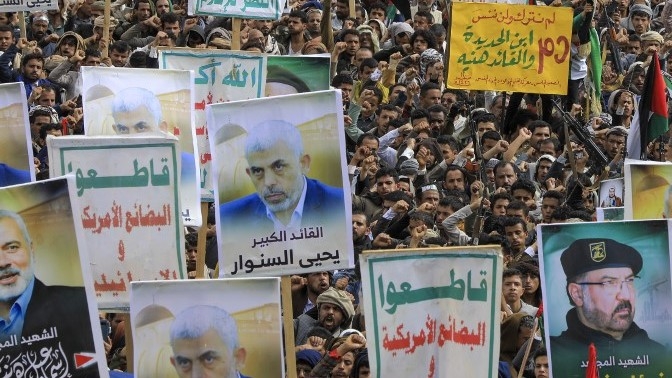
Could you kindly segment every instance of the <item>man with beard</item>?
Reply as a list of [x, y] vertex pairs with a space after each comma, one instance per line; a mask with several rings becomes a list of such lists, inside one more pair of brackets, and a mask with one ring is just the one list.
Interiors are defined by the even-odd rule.
[[255, 20], [254, 23], [254, 28], [260, 30], [264, 37], [264, 45], [266, 49], [265, 53], [273, 55], [284, 55], [285, 53], [284, 48], [276, 39], [271, 33], [273, 26], [273, 20]]
[[647, 32], [650, 28], [651, 21], [653, 14], [652, 9], [648, 5], [644, 4], [633, 4], [630, 8], [628, 17], [621, 20], [620, 24], [628, 30], [634, 32], [634, 34], [641, 35]]
[[314, 308], [317, 302], [317, 297], [324, 292], [330, 287], [330, 273], [325, 271], [306, 274], [301, 276], [292, 276], [292, 294], [293, 318], [296, 318]]
[[59, 40], [59, 36], [56, 34], [51, 32], [49, 28], [49, 21], [47, 15], [41, 12], [38, 12], [30, 16], [30, 27], [27, 31], [27, 35], [26, 36], [29, 41], [35, 41], [42, 50], [42, 51], [46, 58], [55, 48], [55, 43]]
[[335, 11], [331, 18], [332, 23], [332, 27], [334, 31], [338, 31], [342, 30], [346, 20], [349, 16], [350, 9], [349, 6], [349, 2], [346, 0], [337, 0], [336, 2]]
[[123, 34], [137, 24], [146, 22], [155, 24], [157, 29], [160, 25], [158, 18], [155, 22], [152, 18], [153, 11], [151, 6], [149, 0], [139, 0], [134, 3], [132, 14], [129, 20], [122, 23], [115, 29], [114, 33], [114, 37], [116, 40], [120, 40]]
[[[582, 366], [582, 361], [587, 360], [587, 351], [590, 343], [594, 343], [601, 356], [610, 356], [617, 361], [634, 358], [638, 355], [647, 355], [649, 366], [661, 366], [661, 357], [665, 350], [661, 344], [650, 339], [646, 331], [642, 329], [634, 322], [636, 298], [635, 282], [643, 266], [642, 255], [634, 248], [611, 239], [601, 238], [575, 240], [562, 254], [560, 260], [567, 280], [566, 291], [573, 308], [566, 315], [567, 329], [558, 336], [551, 336], [550, 345], [554, 361], [562, 361], [562, 376], [567, 377], [585, 377], [585, 370]], [[653, 374], [644, 367], [636, 367], [637, 374], [657, 375], [658, 369]], [[615, 366], [608, 369], [619, 369], [612, 372], [623, 372], [623, 367]], [[601, 374], [608, 373], [602, 368]]]
[[129, 44], [124, 41], [116, 41], [110, 45], [109, 52], [109, 56], [102, 59], [102, 63], [110, 67], [125, 67], [127, 63], [132, 49]]
[[508, 266], [518, 262], [531, 260], [532, 258], [526, 251], [526, 242], [528, 239], [528, 228], [527, 223], [523, 218], [515, 217], [506, 217], [504, 220], [505, 243], [503, 247], [505, 266]]
[[336, 337], [344, 330], [349, 328], [355, 312], [350, 297], [347, 292], [333, 288], [329, 288], [317, 297], [317, 306], [313, 309], [295, 319], [294, 323], [295, 345], [304, 345], [311, 330], [317, 326], [325, 328]]
[[[75, 354], [84, 352], [95, 353], [85, 290], [81, 287], [47, 286], [34, 275], [34, 266], [35, 258], [32, 240], [22, 216], [7, 210], [0, 210], [0, 341], [3, 345], [2, 354], [10, 360], [18, 360], [29, 353], [33, 354], [37, 360], [30, 362], [37, 366], [47, 363], [55, 363], [54, 358], [65, 365], [63, 375], [75, 377], [89, 376], [98, 371], [95, 363], [88, 368], [78, 369], [73, 364]], [[41, 355], [37, 351], [55, 348], [55, 354]], [[41, 334], [51, 332], [53, 337], [40, 338]], [[32, 343], [21, 342], [22, 339], [33, 340]]]
[[371, 223], [364, 212], [360, 211], [353, 211], [352, 217], [354, 257], [355, 265], [355, 269], [345, 269], [336, 271], [333, 277], [334, 287], [340, 290], [344, 290], [351, 294], [355, 299], [354, 304], [359, 304], [359, 294], [361, 287], [361, 277], [359, 257], [363, 251], [372, 249], [372, 241], [370, 237], [371, 233]]
[[288, 16], [287, 24], [289, 35], [287, 40], [285, 40], [283, 44], [285, 48], [285, 54], [291, 56], [302, 55], [301, 51], [303, 47], [311, 38], [310, 33], [307, 32], [308, 20], [308, 16], [304, 11], [298, 10], [292, 10]]
[[603, 200], [600, 206], [601, 207], [618, 207], [623, 206], [623, 202], [621, 198], [617, 196], [616, 195], [616, 190], [614, 186], [610, 187], [608, 193], [609, 191], [608, 197]]
[[506, 189], [507, 192], [511, 193], [511, 186], [517, 181], [518, 177], [515, 169], [513, 164], [507, 161], [501, 161], [495, 166], [493, 170], [495, 178], [495, 185], [496, 189], [502, 188]]
[[305, 153], [301, 133], [294, 125], [282, 120], [268, 120], [257, 125], [249, 130], [245, 146], [245, 155], [248, 165], [246, 172], [256, 189], [255, 193], [221, 205], [220, 212], [222, 221], [221, 230], [227, 230], [233, 223], [253, 226], [256, 233], [299, 230], [301, 226], [323, 224], [325, 220], [343, 212], [344, 193], [342, 189], [328, 186], [316, 180], [305, 177], [311, 166], [311, 156]]
[[40, 86], [51, 85], [50, 81], [41, 78], [43, 73], [44, 59], [43, 55], [39, 53], [31, 53], [24, 55], [21, 60], [21, 69], [18, 71], [9, 69], [9, 62], [13, 61], [18, 51], [24, 47], [27, 42], [25, 39], [20, 39], [18, 43], [10, 46], [0, 58], [0, 83], [17, 82], [22, 82], [25, 88], [27, 98], [29, 98], [34, 88]]

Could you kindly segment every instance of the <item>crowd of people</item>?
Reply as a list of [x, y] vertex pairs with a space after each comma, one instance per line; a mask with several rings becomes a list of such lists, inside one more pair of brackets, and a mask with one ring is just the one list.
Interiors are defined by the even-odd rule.
[[[341, 90], [352, 198], [353, 241], [356, 258], [363, 250], [492, 244], [501, 246], [505, 268], [502, 279], [501, 374], [507, 377], [523, 368], [525, 377], [547, 377], [549, 373], [542, 335], [532, 327], [542, 302], [535, 224], [595, 221], [596, 207], [623, 205], [615, 193], [601, 202], [596, 192], [602, 180], [622, 177], [628, 134], [636, 124], [639, 100], [645, 90], [645, 75], [654, 57], [659, 57], [664, 76], [672, 71], [672, 2], [657, 0], [614, 0], [601, 2], [560, 0], [538, 1], [536, 5], [573, 8], [572, 46], [567, 96], [444, 88], [451, 14], [442, 1], [421, 0], [405, 14], [388, 1], [364, 0], [350, 10], [348, 0], [291, 0], [281, 20], [242, 20], [239, 40], [234, 44], [231, 18], [188, 16], [186, 1], [155, 0], [117, 1], [113, 3], [108, 40], [104, 38], [104, 1], [59, 1], [60, 9], [28, 14], [26, 38], [19, 37], [17, 13], [0, 13], [0, 82], [23, 82], [28, 99], [30, 127], [38, 179], [49, 176], [45, 142], [47, 135], [83, 134], [80, 67], [87, 66], [158, 68], [157, 50], [159, 46], [225, 49], [240, 45], [240, 50], [279, 55], [331, 54], [331, 86]], [[354, 269], [293, 277], [293, 308], [298, 377], [367, 377], [369, 372], [359, 266]], [[667, 133], [649, 144], [646, 154], [651, 161], [672, 161], [671, 141]], [[118, 332], [118, 317], [112, 316], [115, 340], [109, 344], [110, 362], [122, 367], [123, 332]], [[217, 268], [213, 215], [209, 225], [207, 269]], [[187, 235], [188, 270], [195, 271], [196, 236]], [[527, 362], [521, 355], [528, 343], [533, 343]]]

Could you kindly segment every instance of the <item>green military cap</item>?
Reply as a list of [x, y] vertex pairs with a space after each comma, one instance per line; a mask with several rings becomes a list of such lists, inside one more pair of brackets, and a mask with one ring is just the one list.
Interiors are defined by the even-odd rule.
[[561, 264], [568, 280], [569, 281], [578, 275], [591, 271], [604, 268], [627, 267], [631, 268], [635, 275], [641, 271], [643, 263], [641, 255], [638, 251], [631, 247], [611, 239], [601, 238], [593, 238], [589, 239], [580, 239], [573, 242], [561, 255]]

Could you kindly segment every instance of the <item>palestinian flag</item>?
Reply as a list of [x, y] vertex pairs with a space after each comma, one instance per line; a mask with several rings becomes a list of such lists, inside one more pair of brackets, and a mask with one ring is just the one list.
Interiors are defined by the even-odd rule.
[[663, 76], [665, 83], [667, 91], [669, 97], [672, 97], [672, 75], [671, 75], [665, 71], [662, 71]]
[[647, 145], [660, 135], [664, 134], [668, 130], [667, 87], [661, 71], [659, 59], [657, 53], [654, 53], [651, 64], [648, 69], [646, 77], [643, 91], [639, 106], [640, 117], [639, 117], [641, 137], [640, 136], [641, 156], [641, 160], [646, 160]]

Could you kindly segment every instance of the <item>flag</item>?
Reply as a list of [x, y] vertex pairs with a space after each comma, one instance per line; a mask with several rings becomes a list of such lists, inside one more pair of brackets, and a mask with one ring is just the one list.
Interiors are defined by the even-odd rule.
[[665, 81], [661, 72], [659, 59], [657, 53], [654, 53], [646, 77], [643, 91], [639, 106], [640, 138], [641, 160], [646, 160], [647, 145], [659, 136], [668, 131], [667, 106], [667, 87]]
[[667, 91], [669, 97], [672, 97], [672, 75], [664, 71], [662, 71]]
[[600, 42], [599, 36], [595, 28], [591, 27], [589, 31], [590, 35], [590, 39], [591, 51], [588, 59], [589, 69], [587, 78], [588, 81], [587, 85], [590, 97], [590, 114], [600, 114], [602, 111], [601, 101], [602, 103], [602, 95], [601, 91], [602, 85], [602, 77], [603, 63], [602, 65]]
[[592, 342], [589, 346], [589, 355], [588, 366], [586, 370], [586, 378], [599, 378], [599, 373], [597, 365], [597, 353], [596, 348]]

